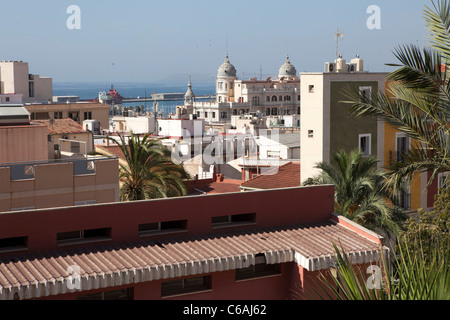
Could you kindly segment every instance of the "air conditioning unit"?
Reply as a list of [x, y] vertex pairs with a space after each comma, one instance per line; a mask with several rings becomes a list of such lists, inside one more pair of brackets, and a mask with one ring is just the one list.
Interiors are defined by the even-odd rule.
[[325, 64], [325, 73], [330, 73], [335, 71], [335, 64], [332, 62], [328, 62], [326, 63]]
[[357, 65], [356, 63], [352, 63], [348, 65], [348, 72], [356, 72], [357, 70]]

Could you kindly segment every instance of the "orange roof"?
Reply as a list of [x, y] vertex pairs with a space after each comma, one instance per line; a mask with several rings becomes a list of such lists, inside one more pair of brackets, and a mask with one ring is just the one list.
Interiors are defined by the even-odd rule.
[[242, 183], [240, 187], [244, 189], [246, 188], [255, 189], [274, 189], [283, 188], [296, 187], [300, 186], [300, 163], [289, 162], [289, 163], [276, 168], [264, 174], [260, 175]]
[[236, 192], [240, 192], [240, 188], [239, 187], [242, 182], [241, 180], [224, 179], [223, 181], [219, 181], [213, 182], [205, 186], [194, 187], [194, 192], [190, 193], [190, 195], [211, 194], [219, 194]]
[[48, 134], [75, 134], [86, 133], [87, 131], [83, 129], [82, 125], [81, 125], [72, 119], [68, 118], [66, 119], [43, 120], [32, 120], [33, 123], [47, 126]]

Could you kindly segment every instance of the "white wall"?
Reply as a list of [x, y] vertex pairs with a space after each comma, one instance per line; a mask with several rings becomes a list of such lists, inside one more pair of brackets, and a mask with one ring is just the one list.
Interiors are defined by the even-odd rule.
[[203, 119], [189, 120], [160, 119], [158, 119], [157, 124], [158, 128], [157, 128], [159, 136], [163, 136], [180, 137], [186, 138], [190, 136], [194, 137], [195, 136], [202, 136], [204, 132], [205, 125], [205, 121]]
[[[320, 171], [314, 168], [317, 162], [326, 161], [325, 149], [327, 140], [329, 145], [329, 102], [327, 109], [324, 99], [324, 75], [317, 73], [315, 74], [301, 74], [301, 90], [302, 94], [301, 101], [301, 148], [300, 153], [302, 182], [311, 177], [317, 175]], [[309, 92], [309, 85], [314, 85], [314, 93]], [[309, 130], [313, 130], [313, 138], [308, 137]], [[328, 125], [325, 125], [325, 119], [327, 117]]]
[[156, 134], [155, 121], [155, 119], [152, 115], [152, 117], [125, 117], [126, 125], [128, 131], [133, 131], [133, 133], [138, 134], [152, 133]]

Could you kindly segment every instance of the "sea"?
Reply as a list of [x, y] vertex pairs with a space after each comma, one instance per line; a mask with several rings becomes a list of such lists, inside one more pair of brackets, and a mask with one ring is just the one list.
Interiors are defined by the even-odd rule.
[[[72, 95], [79, 96], [81, 100], [90, 100], [98, 98], [100, 92], [107, 92], [112, 88], [116, 89], [119, 94], [125, 98], [139, 98], [150, 97], [152, 93], [185, 93], [189, 87], [186, 81], [180, 82], [172, 81], [170, 82], [120, 82], [116, 83], [94, 82], [53, 82], [53, 96], [59, 96]], [[192, 82], [192, 90], [196, 96], [215, 95], [215, 82], [207, 81], [200, 82]], [[159, 109], [165, 114], [175, 113], [176, 106], [184, 103], [184, 99], [179, 101], [163, 101], [159, 102]], [[122, 107], [130, 107], [143, 106], [146, 111], [153, 112], [153, 101], [149, 101], [122, 103]]]

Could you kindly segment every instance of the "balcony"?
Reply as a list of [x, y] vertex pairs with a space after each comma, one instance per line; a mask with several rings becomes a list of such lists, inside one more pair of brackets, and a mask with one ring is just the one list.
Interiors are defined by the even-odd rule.
[[48, 160], [38, 161], [16, 162], [8, 164], [1, 164], [0, 168], [10, 168], [10, 173], [11, 181], [16, 181], [34, 179], [35, 177], [35, 168], [39, 166], [46, 165], [54, 165], [56, 170], [59, 166], [65, 164], [73, 164], [73, 175], [76, 176], [94, 174], [96, 173], [96, 168], [98, 163], [107, 160], [114, 160], [118, 158], [115, 156], [104, 156], [100, 157], [92, 156], [86, 156], [88, 157]]

